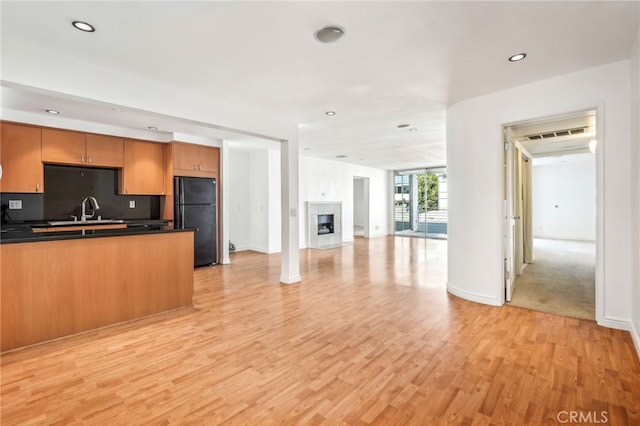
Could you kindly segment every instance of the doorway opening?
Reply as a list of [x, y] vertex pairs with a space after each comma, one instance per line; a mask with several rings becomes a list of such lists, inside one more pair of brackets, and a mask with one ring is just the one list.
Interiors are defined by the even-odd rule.
[[596, 249], [597, 243], [596, 220], [597, 201], [596, 192], [596, 110], [583, 112], [541, 120], [505, 126], [504, 187], [504, 251], [505, 301], [513, 305], [556, 314], [592, 320], [596, 320]]
[[430, 168], [394, 171], [394, 211], [395, 235], [428, 238], [446, 239], [448, 231], [448, 213], [447, 172], [445, 167]]

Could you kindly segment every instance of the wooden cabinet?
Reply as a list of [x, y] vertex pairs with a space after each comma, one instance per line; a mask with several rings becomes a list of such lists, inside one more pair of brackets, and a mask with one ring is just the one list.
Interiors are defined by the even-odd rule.
[[0, 266], [3, 272], [0, 300], [1, 350], [4, 351], [166, 311], [192, 305], [193, 283], [193, 232], [173, 232], [168, 233], [16, 243], [0, 244]]
[[93, 166], [122, 168], [124, 164], [124, 145], [123, 138], [120, 138], [111, 136], [91, 134], [86, 134], [86, 153], [89, 164]]
[[218, 148], [182, 143], [172, 143], [173, 149], [173, 167], [174, 175], [182, 176], [203, 177], [218, 177], [219, 165], [219, 150]]
[[124, 139], [124, 165], [120, 179], [121, 185], [120, 190], [122, 194], [151, 195], [165, 195], [164, 168], [164, 154], [165, 144], [131, 139]]
[[43, 168], [41, 156], [41, 129], [37, 127], [7, 123], [1, 123], [0, 152], [0, 164], [2, 164], [2, 177], [0, 181], [0, 191], [5, 192], [34, 193], [40, 193], [44, 191], [44, 183]]
[[123, 167], [124, 160], [123, 139], [111, 136], [88, 134], [66, 130], [43, 128], [42, 133], [42, 161], [50, 163], [67, 164], [100, 167]]

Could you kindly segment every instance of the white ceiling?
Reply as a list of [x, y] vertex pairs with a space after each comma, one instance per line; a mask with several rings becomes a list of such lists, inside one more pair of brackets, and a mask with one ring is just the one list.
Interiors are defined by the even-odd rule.
[[[159, 140], [182, 139], [205, 143], [215, 137], [255, 144], [257, 134], [279, 139], [288, 137], [283, 130], [290, 125], [299, 125], [300, 154], [388, 169], [404, 169], [445, 165], [445, 107], [460, 100], [597, 65], [628, 58], [639, 26], [639, 2], [397, 2], [243, 2], [13, 2], [1, 1], [2, 64], [2, 112], [5, 119], [22, 117], [32, 122], [65, 127], [90, 122], [107, 130], [120, 130]], [[312, 37], [315, 30], [330, 24], [345, 28], [346, 36], [334, 44], [321, 44]], [[73, 20], [84, 20], [96, 26], [96, 33], [82, 33], [70, 27]], [[507, 56], [523, 51], [529, 55], [522, 63], [508, 63]], [[47, 108], [61, 109], [61, 115], [53, 118], [42, 111]], [[410, 124], [417, 132], [396, 128], [400, 124]], [[147, 126], [158, 126], [159, 132], [149, 133]], [[324, 115], [329, 109], [337, 113], [332, 117]]]

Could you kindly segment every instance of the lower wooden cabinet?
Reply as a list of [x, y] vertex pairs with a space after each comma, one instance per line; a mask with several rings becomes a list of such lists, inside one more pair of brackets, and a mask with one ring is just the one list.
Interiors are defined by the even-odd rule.
[[177, 308], [192, 305], [193, 285], [193, 232], [170, 232], [165, 233], [47, 241], [0, 244], [0, 258], [2, 271], [1, 302], [1, 350], [6, 351]]

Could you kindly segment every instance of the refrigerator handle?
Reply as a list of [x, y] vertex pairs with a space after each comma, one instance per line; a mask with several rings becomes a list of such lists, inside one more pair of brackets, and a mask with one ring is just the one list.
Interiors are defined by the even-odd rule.
[[180, 178], [179, 181], [179, 185], [180, 201], [179, 199], [180, 204], [184, 204], [184, 179]]
[[181, 229], [185, 229], [185, 225], [184, 210], [184, 204], [180, 204], [180, 227]]

